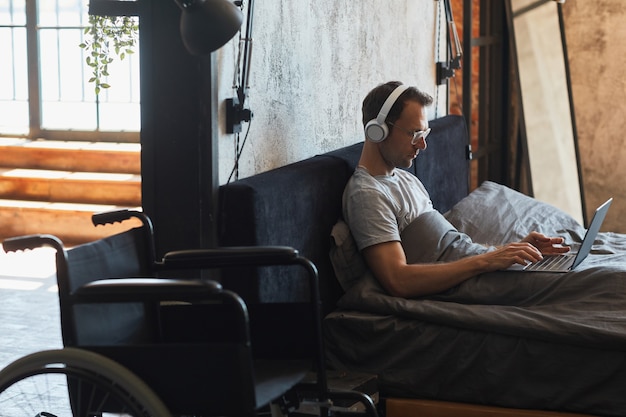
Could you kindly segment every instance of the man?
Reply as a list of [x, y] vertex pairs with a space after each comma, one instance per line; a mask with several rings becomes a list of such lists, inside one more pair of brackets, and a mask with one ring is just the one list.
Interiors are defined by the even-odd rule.
[[388, 82], [373, 89], [363, 100], [363, 120], [366, 138], [358, 166], [346, 187], [343, 198], [344, 217], [369, 268], [387, 292], [398, 297], [414, 297], [442, 292], [478, 274], [503, 269], [515, 264], [540, 261], [542, 254], [555, 254], [569, 251], [568, 247], [562, 246], [563, 237], [548, 237], [536, 232], [531, 233], [521, 241], [490, 249], [485, 248], [485, 252], [448, 262], [408, 264], [399, 234], [421, 214], [434, 210], [428, 194], [419, 179], [402, 169], [410, 167], [419, 152], [427, 147], [426, 140], [430, 130], [425, 108], [432, 103], [432, 98], [414, 87], [405, 86], [398, 82]]

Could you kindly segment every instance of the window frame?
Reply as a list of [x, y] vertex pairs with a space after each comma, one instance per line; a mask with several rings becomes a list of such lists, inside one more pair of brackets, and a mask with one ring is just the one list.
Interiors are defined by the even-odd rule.
[[25, 0], [27, 61], [27, 76], [29, 124], [27, 133], [6, 133], [0, 132], [0, 137], [17, 137], [35, 140], [39, 139], [59, 141], [113, 142], [140, 143], [140, 131], [103, 131], [98, 129], [92, 130], [60, 129], [48, 129], [42, 127], [41, 71], [39, 52], [38, 0]]

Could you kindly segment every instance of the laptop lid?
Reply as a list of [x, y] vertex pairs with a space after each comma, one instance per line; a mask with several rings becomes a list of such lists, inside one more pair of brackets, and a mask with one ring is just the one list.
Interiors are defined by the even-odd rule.
[[580, 248], [572, 265], [571, 269], [575, 268], [579, 264], [586, 258], [590, 251], [597, 235], [605, 218], [609, 208], [612, 202], [613, 198], [609, 198], [606, 202], [596, 209], [593, 217], [584, 238]]
[[[607, 213], [610, 205], [613, 199], [611, 198], [596, 209], [593, 217], [584, 237], [580, 247], [577, 253], [569, 253], [544, 257], [543, 261], [531, 264], [529, 263], [525, 265], [514, 264], [504, 270], [528, 272], [559, 272], [564, 273], [572, 270], [576, 267], [587, 257], [590, 252], [596, 237]], [[557, 261], [557, 264], [552, 264], [557, 259], [562, 259], [563, 262]]]

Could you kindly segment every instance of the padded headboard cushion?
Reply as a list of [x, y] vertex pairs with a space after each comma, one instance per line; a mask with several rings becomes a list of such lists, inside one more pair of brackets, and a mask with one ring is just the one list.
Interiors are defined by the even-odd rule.
[[[220, 187], [220, 202], [218, 238], [220, 246], [284, 245], [293, 247], [316, 264], [320, 278], [320, 288], [325, 311], [331, 311], [341, 293], [329, 257], [331, 228], [341, 216], [341, 197], [346, 183], [357, 165], [362, 147], [361, 142], [340, 149], [246, 178]], [[443, 213], [468, 194], [469, 164], [467, 156], [468, 139], [465, 122], [462, 116], [450, 115], [431, 121], [432, 132], [429, 137], [427, 150], [421, 153], [410, 170], [420, 178], [431, 195], [435, 207]], [[289, 300], [305, 300], [308, 295], [306, 279], [293, 279], [292, 269], [282, 268], [272, 269], [225, 271], [221, 281], [249, 301], [279, 302]]]

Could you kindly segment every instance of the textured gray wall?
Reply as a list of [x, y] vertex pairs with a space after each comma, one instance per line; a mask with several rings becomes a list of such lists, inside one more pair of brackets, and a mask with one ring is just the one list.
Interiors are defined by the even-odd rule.
[[595, 1], [569, 0], [564, 5], [564, 12], [575, 109], [583, 175], [583, 179], [587, 211], [591, 211], [610, 196], [615, 198], [604, 225], [603, 229], [620, 232], [626, 232], [626, 224], [621, 217], [626, 210], [626, 146], [624, 146], [624, 133], [626, 129], [626, 79], [623, 72], [626, 67], [626, 11], [623, 0], [599, 0]]
[[[360, 117], [360, 102], [369, 89], [381, 82], [394, 79], [417, 85], [439, 99], [439, 106], [430, 110], [430, 118], [442, 116], [445, 108], [445, 89], [435, 85], [434, 63], [443, 53], [437, 47], [443, 39], [438, 28], [440, 2], [433, 0], [361, 0], [352, 2], [331, 0], [264, 0], [255, 2], [252, 64], [250, 81], [251, 89], [248, 104], [255, 114], [240, 164], [240, 178], [261, 172], [362, 140]], [[564, 9], [586, 201], [588, 212], [609, 196], [616, 197], [603, 229], [626, 232], [620, 218], [626, 207], [626, 182], [625, 177], [626, 150], [622, 137], [626, 129], [626, 82], [622, 74], [626, 63], [626, 24], [626, 11], [621, 0], [601, 0], [595, 1], [567, 0]], [[234, 95], [232, 87], [238, 48], [235, 40], [218, 51], [220, 112], [221, 124], [219, 154], [220, 183], [226, 182], [234, 163], [234, 135], [225, 133], [223, 101]]]
[[[439, 99], [439, 105], [430, 109], [430, 118], [440, 117], [445, 109], [445, 87], [435, 87], [435, 60], [444, 53], [436, 46], [444, 40], [438, 20], [442, 11], [437, 0], [368, 0], [348, 1], [326, 0], [263, 0], [255, 2], [253, 26], [253, 44], [249, 99], [248, 104], [254, 114], [247, 143], [240, 161], [240, 179], [245, 177], [363, 140], [360, 105], [365, 94], [376, 85], [389, 80], [399, 80], [419, 87]], [[225, 133], [224, 99], [234, 96], [232, 87], [238, 47], [235, 40], [218, 51], [220, 112], [221, 126], [219, 152], [220, 183], [226, 182], [234, 164], [234, 135]], [[241, 140], [248, 127], [244, 124]]]

